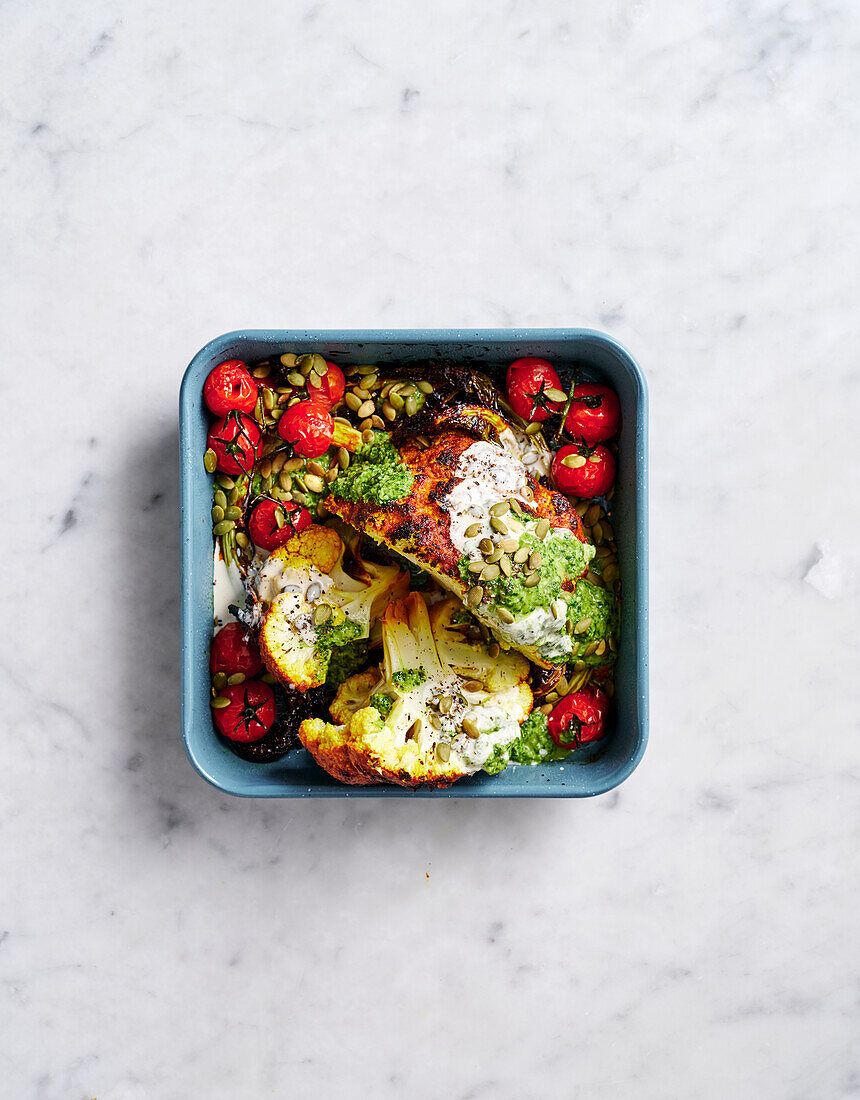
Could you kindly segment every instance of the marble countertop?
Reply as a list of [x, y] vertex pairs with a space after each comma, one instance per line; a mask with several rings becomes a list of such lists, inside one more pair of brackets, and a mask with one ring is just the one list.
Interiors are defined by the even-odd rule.
[[[860, 9], [845, 0], [539, 2], [301, 3], [100, 0], [87, 6], [13, 0], [0, 8], [4, 61], [0, 102], [0, 340], [6, 439], [0, 792], [0, 1092], [17, 1100], [233, 1100], [266, 1096], [482, 1100], [563, 1097], [603, 1100], [848, 1098], [860, 1091], [858, 648], [858, 221]], [[184, 365], [211, 336], [237, 327], [303, 327], [583, 325], [605, 329], [629, 345], [647, 370], [652, 396], [652, 736], [643, 764], [620, 790], [586, 802], [261, 802], [232, 800], [204, 784], [185, 761], [179, 736], [177, 392]]]

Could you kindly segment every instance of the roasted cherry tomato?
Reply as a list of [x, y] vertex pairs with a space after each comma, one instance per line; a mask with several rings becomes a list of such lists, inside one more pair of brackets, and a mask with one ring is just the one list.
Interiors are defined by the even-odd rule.
[[243, 413], [233, 411], [227, 413], [223, 420], [217, 422], [210, 427], [208, 435], [208, 447], [215, 451], [217, 458], [217, 469], [228, 474], [250, 473], [253, 468], [262, 433], [256, 421]]
[[323, 377], [319, 386], [313, 385], [309, 377], [307, 384], [307, 391], [313, 400], [327, 408], [331, 408], [337, 404], [343, 396], [345, 391], [345, 378], [343, 372], [333, 363], [327, 361], [328, 371]]
[[[249, 520], [249, 533], [252, 540], [257, 547], [270, 552], [287, 541], [311, 524], [311, 516], [307, 509], [296, 504], [277, 504], [271, 500], [266, 499], [261, 501], [254, 507]], [[278, 524], [279, 517], [282, 522]]]
[[580, 745], [600, 739], [605, 734], [605, 721], [608, 702], [606, 695], [599, 689], [590, 687], [581, 692], [568, 695], [558, 703], [548, 717], [548, 731], [556, 745], [564, 749], [573, 749]]
[[253, 412], [257, 401], [258, 391], [257, 383], [247, 369], [244, 363], [238, 360], [228, 360], [217, 365], [209, 374], [204, 384], [203, 395], [206, 405], [216, 416], [223, 417], [233, 410], [249, 413]]
[[565, 422], [565, 430], [571, 435], [582, 439], [590, 445], [606, 441], [616, 434], [619, 428], [621, 416], [619, 399], [613, 389], [597, 384], [583, 383], [575, 386], [572, 400]]
[[288, 407], [278, 422], [278, 434], [285, 440], [293, 444], [297, 454], [309, 458], [319, 457], [330, 447], [334, 426], [331, 415], [327, 408], [313, 400], [305, 400]]
[[218, 694], [230, 700], [229, 706], [213, 708], [212, 713], [217, 729], [225, 737], [236, 742], [254, 742], [265, 736], [275, 721], [276, 709], [274, 693], [271, 687], [263, 681], [251, 679], [239, 684], [227, 686]]
[[558, 375], [550, 363], [543, 359], [530, 357], [518, 359], [510, 366], [507, 373], [507, 389], [509, 402], [516, 413], [527, 421], [543, 421], [552, 414], [562, 412], [566, 398]]
[[606, 495], [613, 485], [616, 467], [613, 455], [607, 448], [601, 445], [590, 448], [584, 445], [565, 445], [557, 451], [552, 464], [552, 476], [560, 491], [566, 494], [583, 498], [590, 498]]
[[224, 625], [213, 638], [210, 650], [210, 670], [212, 674], [220, 672], [230, 675], [240, 672], [249, 678], [260, 672], [263, 666], [257, 647], [250, 638], [244, 626], [237, 622], [231, 622]]

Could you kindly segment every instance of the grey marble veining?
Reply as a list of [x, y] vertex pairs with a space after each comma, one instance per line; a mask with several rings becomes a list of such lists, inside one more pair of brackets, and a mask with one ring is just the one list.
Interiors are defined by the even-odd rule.
[[[858, 221], [860, 9], [845, 0], [526, 2], [217, 3], [102, 0], [85, 6], [12, 0], [0, 8], [4, 61], [0, 85], [0, 394], [5, 412], [0, 784], [0, 1093], [21, 1100], [168, 1100], [284, 1097], [508, 1098], [834, 1100], [860, 1093], [858, 656]], [[415, 326], [593, 325], [622, 338], [643, 361], [652, 387], [652, 742], [641, 768], [620, 790], [586, 803], [260, 803], [231, 800], [202, 783], [183, 759], [178, 730], [177, 388], [185, 363], [212, 335], [241, 326]]]

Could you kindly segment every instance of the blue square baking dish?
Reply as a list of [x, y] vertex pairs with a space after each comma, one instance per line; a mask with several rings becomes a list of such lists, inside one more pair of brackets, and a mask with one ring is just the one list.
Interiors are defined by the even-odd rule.
[[[621, 344], [603, 333], [585, 329], [524, 329], [518, 330], [268, 330], [232, 332], [210, 341], [194, 358], [185, 372], [180, 394], [182, 581], [182, 727], [187, 756], [200, 775], [222, 791], [244, 797], [373, 797], [398, 798], [519, 797], [587, 797], [607, 792], [629, 776], [642, 757], [648, 737], [648, 406], [646, 385], [640, 366]], [[396, 787], [348, 787], [325, 774], [302, 749], [268, 765], [245, 762], [222, 745], [214, 734], [210, 715], [208, 653], [213, 617], [212, 587], [211, 480], [203, 465], [208, 423], [201, 392], [207, 374], [217, 363], [233, 357], [247, 362], [290, 351], [320, 352], [331, 361], [342, 364], [451, 358], [481, 367], [491, 363], [506, 365], [522, 356], [541, 356], [559, 364], [577, 364], [585, 377], [610, 383], [619, 395], [623, 416], [613, 514], [622, 580], [622, 624], [612, 728], [595, 757], [544, 766], [512, 765], [495, 777], [480, 773], [443, 790], [415, 792]]]

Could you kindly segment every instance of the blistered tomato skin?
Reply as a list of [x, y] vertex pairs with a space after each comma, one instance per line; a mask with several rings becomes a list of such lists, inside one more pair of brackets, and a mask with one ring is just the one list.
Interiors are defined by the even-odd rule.
[[255, 676], [261, 671], [263, 664], [256, 646], [249, 637], [245, 628], [236, 621], [224, 625], [213, 638], [210, 651], [210, 670], [213, 675], [220, 672], [229, 676], [240, 672], [247, 677]]
[[330, 445], [334, 428], [332, 417], [327, 408], [313, 400], [309, 400], [290, 405], [278, 422], [278, 432], [282, 439], [293, 444], [296, 454], [308, 458], [314, 458], [324, 454]]
[[254, 742], [264, 737], [274, 723], [276, 715], [275, 695], [270, 686], [262, 681], [252, 679], [236, 685], [227, 686], [218, 693], [231, 701], [228, 705], [212, 711], [214, 721], [219, 732], [228, 739], [239, 742]]
[[564, 749], [573, 749], [580, 745], [599, 740], [605, 734], [605, 721], [608, 702], [606, 695], [599, 688], [590, 688], [580, 692], [568, 695], [559, 702], [550, 714], [548, 720], [548, 730], [552, 739], [557, 746]]
[[215, 452], [217, 459], [217, 470], [229, 474], [251, 474], [262, 435], [261, 430], [255, 420], [242, 413], [231, 411], [221, 420], [216, 422], [210, 427], [208, 435], [208, 447]]
[[223, 417], [233, 410], [252, 414], [254, 410], [258, 395], [258, 385], [242, 361], [236, 360], [228, 360], [217, 365], [209, 374], [204, 384], [203, 393], [204, 400], [209, 410], [217, 416]]
[[[311, 524], [310, 512], [306, 508], [293, 504], [278, 504], [270, 500], [263, 500], [255, 506], [250, 517], [248, 527], [250, 537], [257, 547], [269, 552], [282, 545]], [[284, 521], [282, 525], [278, 526], [278, 513], [279, 509]]]
[[587, 444], [592, 445], [609, 440], [618, 432], [621, 420], [621, 413], [619, 400], [615, 391], [603, 385], [588, 383], [575, 385], [573, 397], [565, 422], [565, 430], [572, 436], [584, 439]]
[[328, 371], [317, 387], [309, 379], [307, 383], [307, 390], [313, 400], [327, 408], [333, 408], [343, 397], [345, 390], [345, 378], [343, 373], [337, 365], [327, 361]]
[[[529, 357], [519, 359], [510, 365], [507, 374], [507, 390], [509, 402], [516, 413], [525, 420], [533, 422], [546, 420], [550, 415], [562, 412], [564, 404], [564, 395], [559, 377], [550, 363], [544, 359]], [[560, 399], [548, 396], [550, 392], [561, 395]]]
[[[552, 464], [552, 476], [559, 490], [565, 494], [582, 498], [590, 498], [606, 495], [614, 484], [616, 468], [615, 460], [611, 452], [604, 446], [598, 445], [592, 449], [575, 445], [565, 445], [557, 451]], [[582, 463], [572, 467], [563, 462], [567, 457], [575, 461], [581, 459]]]

